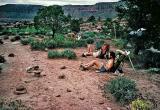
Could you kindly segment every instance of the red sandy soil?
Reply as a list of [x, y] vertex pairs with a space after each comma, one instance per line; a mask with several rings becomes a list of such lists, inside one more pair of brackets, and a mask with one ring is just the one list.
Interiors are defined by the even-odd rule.
[[[79, 70], [79, 65], [82, 63], [86, 63], [96, 58], [91, 57], [83, 58], [82, 59], [81, 55], [87, 48], [82, 48], [74, 49], [78, 57], [76, 60], [60, 59], [47, 59], [47, 52], [37, 51], [31, 51], [30, 46], [23, 46], [20, 44], [13, 44], [9, 41], [5, 41], [5, 44], [0, 46], [0, 54], [4, 54], [7, 61], [4, 65], [5, 65], [3, 72], [0, 75], [0, 97], [12, 98], [13, 100], [20, 99], [28, 106], [29, 106], [36, 110], [107, 110], [108, 107], [114, 110], [127, 110], [118, 104], [113, 100], [104, 97], [103, 89], [101, 89], [106, 82], [110, 79], [116, 77], [109, 74], [97, 74], [94, 70], [84, 71]], [[139, 81], [138, 84], [143, 84], [142, 88], [146, 86], [146, 84], [151, 83], [147, 79], [148, 77], [144, 79], [144, 78], [135, 77], [132, 69], [125, 64], [126, 69], [125, 70], [125, 75], [133, 77], [134, 75], [134, 79]], [[33, 65], [37, 65], [43, 70], [42, 77], [36, 78], [31, 74], [26, 72], [26, 68]], [[27, 89], [27, 94], [19, 95], [15, 95], [13, 92], [18, 85], [24, 85]], [[160, 94], [157, 84], [152, 84], [153, 88], [155, 88]], [[8, 53], [14, 53], [16, 57], [8, 57]], [[61, 75], [65, 75], [64, 79], [57, 78]], [[66, 66], [66, 69], [59, 69], [63, 66]]]

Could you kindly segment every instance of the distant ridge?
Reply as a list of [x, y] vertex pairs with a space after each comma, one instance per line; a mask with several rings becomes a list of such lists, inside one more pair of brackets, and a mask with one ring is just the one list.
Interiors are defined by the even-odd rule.
[[[101, 2], [103, 3], [98, 3], [94, 5], [64, 5], [63, 8], [64, 12], [66, 15], [69, 14], [73, 17], [76, 18], [86, 18], [92, 15], [96, 16], [94, 17], [108, 18], [112, 18], [116, 16], [115, 6], [116, 6], [118, 2]], [[0, 22], [14, 21], [25, 20], [33, 20], [34, 17], [39, 9], [45, 7], [41, 5], [19, 4], [7, 4], [5, 5], [0, 6]]]

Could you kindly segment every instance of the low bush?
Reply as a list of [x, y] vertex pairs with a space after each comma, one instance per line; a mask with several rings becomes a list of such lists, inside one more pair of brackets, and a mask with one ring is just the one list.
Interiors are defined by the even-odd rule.
[[96, 44], [96, 49], [100, 49], [105, 42], [103, 41], [105, 40], [99, 40], [101, 41], [97, 41]]
[[67, 49], [67, 50], [62, 51], [62, 56], [67, 58], [70, 59], [75, 59], [76, 57], [76, 53], [73, 51]]
[[28, 107], [27, 106], [23, 104], [21, 100], [16, 100], [12, 101], [10, 100], [0, 99], [0, 110], [32, 110], [32, 108]]
[[54, 50], [52, 51], [48, 51], [48, 58], [52, 59], [57, 58], [62, 58], [62, 56], [61, 52]]
[[94, 39], [90, 37], [86, 39], [87, 44], [93, 44], [94, 43]]
[[152, 105], [151, 102], [142, 100], [141, 99], [137, 99], [134, 101], [132, 101], [131, 106], [131, 110], [151, 110], [152, 109]]
[[136, 83], [133, 81], [124, 77], [118, 77], [118, 78], [111, 80], [109, 84], [105, 86], [105, 92], [106, 90], [109, 91], [116, 99], [116, 100], [123, 104], [129, 103], [130, 102], [136, 98], [136, 90], [137, 92], [136, 87]]
[[160, 68], [150, 68], [149, 67], [148, 72], [153, 73], [160, 74]]
[[13, 37], [9, 40], [12, 42], [16, 42], [14, 41], [20, 40], [20, 36], [19, 37], [18, 35]]
[[29, 38], [22, 38], [20, 41], [22, 45], [28, 45], [30, 42]]
[[61, 51], [57, 51], [53, 50], [54, 51], [49, 51], [48, 54], [48, 58], [52, 59], [57, 58], [62, 58], [75, 59], [76, 57], [76, 56], [75, 52], [74, 52], [70, 50], [66, 50], [59, 52]]
[[86, 47], [87, 45], [87, 41], [84, 39], [80, 39], [82, 40], [79, 40], [75, 42], [76, 44], [75, 43], [76, 47]]
[[32, 40], [30, 43], [32, 51], [33, 50], [45, 50], [45, 46], [44, 42], [36, 40]]
[[121, 49], [125, 48], [125, 47], [127, 43], [127, 41], [122, 39], [115, 39], [113, 40], [112, 40], [114, 45]]
[[82, 39], [86, 39], [90, 37], [93, 38], [97, 35], [96, 34], [95, 32], [84, 32], [82, 35]]
[[46, 48], [51, 49], [53, 49], [57, 47], [57, 44], [55, 40], [51, 39], [48, 39], [43, 41]]

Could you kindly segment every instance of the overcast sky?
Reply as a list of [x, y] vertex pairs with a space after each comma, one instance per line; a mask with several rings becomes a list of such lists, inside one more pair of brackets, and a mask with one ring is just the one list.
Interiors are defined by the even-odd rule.
[[45, 6], [57, 4], [58, 5], [66, 5], [70, 4], [75, 5], [90, 5], [94, 4], [98, 2], [116, 2], [119, 0], [0, 0], [0, 5], [9, 4], [30, 4], [45, 5]]

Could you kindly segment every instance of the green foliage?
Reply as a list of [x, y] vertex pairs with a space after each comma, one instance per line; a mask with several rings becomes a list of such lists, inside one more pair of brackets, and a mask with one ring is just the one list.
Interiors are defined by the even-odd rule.
[[127, 43], [127, 41], [123, 39], [114, 39], [112, 40], [114, 45], [121, 49], [124, 49]]
[[100, 40], [96, 42], [96, 48], [97, 50], [101, 48], [104, 43], [105, 43], [104, 40]]
[[136, 101], [132, 101], [131, 106], [131, 110], [151, 110], [152, 106], [150, 102], [148, 101], [146, 101], [139, 99], [134, 100]]
[[45, 43], [41, 41], [35, 40], [34, 40], [30, 42], [31, 48], [33, 50], [45, 50]]
[[76, 57], [76, 56], [75, 52], [74, 52], [70, 50], [66, 50], [62, 51], [61, 52], [59, 51], [49, 51], [48, 54], [48, 58], [52, 59], [57, 58], [62, 58], [75, 59]]
[[135, 0], [120, 0], [124, 2], [122, 4], [117, 7], [117, 11], [119, 16], [119, 18], [125, 18], [128, 22], [128, 26], [134, 31], [135, 31], [141, 28], [145, 28], [146, 29], [145, 34], [140, 37], [142, 38], [136, 38], [136, 40], [134, 42], [137, 49], [138, 47], [138, 50], [145, 47], [146, 48], [153, 46], [158, 49], [158, 48], [160, 49], [159, 43], [160, 39], [159, 37], [160, 33], [160, 23], [159, 19], [160, 19], [159, 11], [156, 10], [160, 10], [160, 4], [158, 0], [139, 0], [141, 1]]
[[87, 21], [92, 22], [96, 21], [95, 17], [94, 16], [90, 16]]
[[85, 39], [81, 39], [75, 42], [76, 47], [86, 47], [87, 45], [87, 41]]
[[80, 25], [79, 20], [75, 20], [75, 19], [71, 21], [70, 27], [73, 32], [77, 32], [77, 34], [80, 30]]
[[31, 108], [24, 105], [21, 100], [9, 101], [10, 100], [0, 99], [0, 110], [33, 110]]
[[86, 39], [87, 44], [93, 44], [94, 43], [94, 39], [90, 37]]
[[96, 33], [94, 32], [84, 32], [82, 35], [82, 39], [86, 39], [90, 37], [90, 38], [94, 38], [96, 35]]
[[133, 81], [124, 77], [118, 77], [118, 78], [111, 80], [109, 84], [105, 86], [105, 90], [108, 90], [116, 99], [118, 101], [123, 104], [127, 103], [135, 99], [136, 97], [136, 83]]
[[64, 13], [62, 7], [57, 5], [55, 5], [51, 6], [45, 7], [38, 11], [37, 16], [36, 15], [34, 19], [35, 25], [37, 28], [42, 27], [46, 28], [51, 30], [53, 34], [53, 36], [52, 34], [53, 38], [56, 32], [60, 32], [62, 30], [62, 26], [64, 22]]
[[70, 59], [75, 59], [76, 57], [76, 53], [73, 51], [67, 49], [67, 50], [62, 51], [62, 56], [67, 58]]
[[30, 43], [31, 39], [29, 38], [22, 38], [20, 41], [22, 45], [28, 45]]
[[152, 73], [155, 73], [160, 74], [160, 68], [150, 68], [149, 67], [148, 72]]
[[57, 58], [62, 58], [63, 57], [61, 53], [61, 52], [54, 50], [52, 51], [48, 51], [48, 58], [52, 59]]

